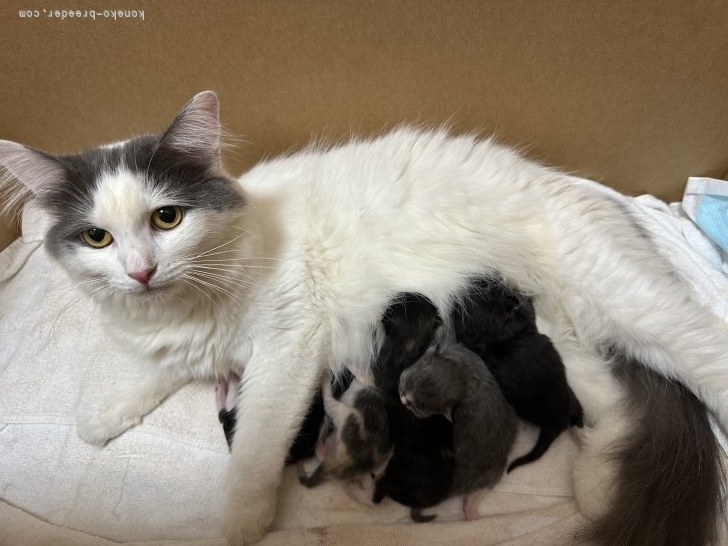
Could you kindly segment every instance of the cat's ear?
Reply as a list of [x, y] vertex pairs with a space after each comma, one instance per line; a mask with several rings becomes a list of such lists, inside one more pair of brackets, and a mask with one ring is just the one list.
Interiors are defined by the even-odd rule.
[[219, 102], [216, 94], [212, 91], [203, 91], [192, 98], [179, 113], [160, 139], [160, 148], [167, 148], [202, 162], [211, 168], [218, 169], [221, 161], [221, 128], [219, 120]]
[[65, 176], [64, 166], [54, 157], [12, 141], [0, 140], [0, 171], [6, 171], [0, 174], [0, 200], [3, 210], [12, 210], [21, 205], [33, 194], [37, 195], [57, 185]]
[[41, 193], [45, 190], [56, 185], [65, 175], [65, 171], [59, 160], [49, 155], [12, 141], [0, 140], [0, 164], [7, 174], [15, 178], [34, 193]]

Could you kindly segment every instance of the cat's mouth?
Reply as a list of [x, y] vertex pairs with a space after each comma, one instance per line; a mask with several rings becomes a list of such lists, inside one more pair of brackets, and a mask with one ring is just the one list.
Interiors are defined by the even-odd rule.
[[169, 293], [171, 286], [169, 283], [165, 283], [161, 284], [157, 284], [151, 285], [152, 284], [141, 285], [141, 284], [128, 291], [129, 294], [140, 297], [152, 297], [161, 295]]

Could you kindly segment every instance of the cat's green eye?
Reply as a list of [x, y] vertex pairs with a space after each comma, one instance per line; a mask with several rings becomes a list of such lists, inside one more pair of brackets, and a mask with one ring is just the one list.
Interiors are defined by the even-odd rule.
[[169, 230], [175, 228], [181, 222], [183, 215], [183, 209], [175, 205], [158, 208], [152, 213], [151, 220], [152, 224], [157, 228], [161, 230]]
[[98, 249], [103, 248], [111, 244], [113, 237], [108, 231], [97, 228], [91, 228], [86, 230], [85, 230], [80, 234], [82, 241], [90, 247]]

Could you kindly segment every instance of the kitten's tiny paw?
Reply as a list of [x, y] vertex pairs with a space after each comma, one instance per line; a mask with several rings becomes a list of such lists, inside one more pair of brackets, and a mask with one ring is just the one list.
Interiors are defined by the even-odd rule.
[[224, 528], [228, 546], [241, 546], [257, 542], [262, 539], [265, 533], [272, 523], [275, 514], [276, 500], [275, 488], [265, 494], [253, 495], [247, 495], [236, 492], [229, 492], [224, 515]]
[[369, 477], [363, 477], [363, 478], [347, 480], [344, 484], [344, 490], [349, 497], [355, 501], [368, 506], [374, 506], [373, 498], [375, 485], [374, 480]]
[[120, 435], [125, 431], [141, 422], [141, 416], [129, 416], [117, 410], [110, 409], [108, 406], [100, 405], [93, 408], [89, 408], [79, 412], [77, 419], [77, 431], [80, 438], [85, 442], [92, 445], [101, 446], [105, 445], [108, 441]]

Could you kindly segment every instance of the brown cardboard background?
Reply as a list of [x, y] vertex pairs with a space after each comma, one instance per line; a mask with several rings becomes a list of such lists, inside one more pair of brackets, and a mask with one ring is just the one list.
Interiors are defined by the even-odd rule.
[[[235, 175], [263, 156], [295, 148], [315, 136], [342, 137], [349, 134], [377, 132], [402, 122], [451, 123], [455, 131], [478, 130], [524, 148], [528, 155], [599, 180], [630, 194], [652, 193], [669, 200], [679, 199], [687, 175], [721, 176], [728, 167], [728, 6], [723, 0], [641, 2], [618, 0], [608, 2], [452, 1], [221, 0], [216, 2], [125, 0], [9, 0], [0, 4], [0, 136], [61, 154], [138, 133], [160, 130], [196, 91], [212, 87], [221, 95], [223, 123], [242, 143], [225, 161]], [[49, 19], [49, 10], [72, 9], [144, 9], [144, 19]], [[40, 10], [40, 19], [19, 18], [18, 9]]]

